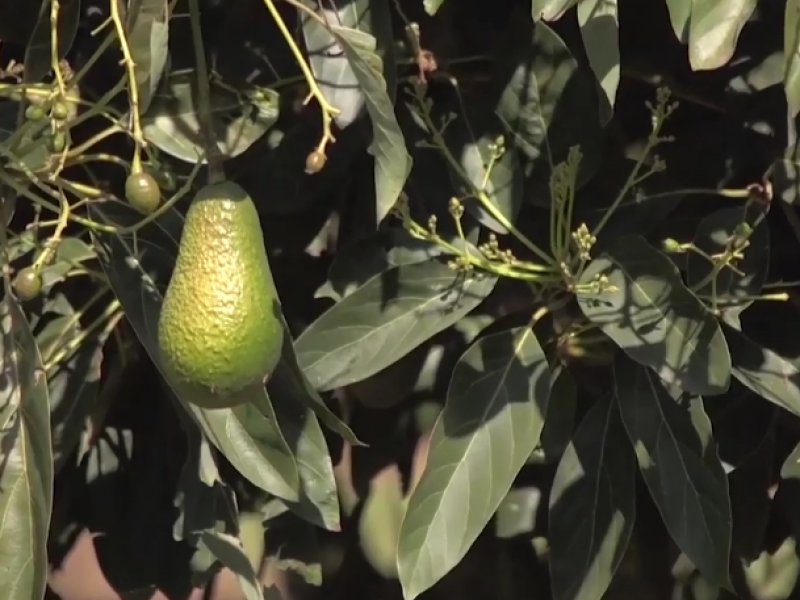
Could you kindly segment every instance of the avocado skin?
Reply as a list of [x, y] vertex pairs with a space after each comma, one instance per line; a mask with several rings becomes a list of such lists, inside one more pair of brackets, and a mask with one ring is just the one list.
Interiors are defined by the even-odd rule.
[[278, 297], [268, 260], [258, 214], [253, 201], [240, 186], [231, 181], [206, 186], [197, 193], [187, 213], [174, 271], [163, 301], [158, 327], [158, 336], [161, 364], [177, 392], [183, 399], [203, 408], [229, 408], [246, 403], [262, 390], [265, 382], [279, 362], [284, 334]]

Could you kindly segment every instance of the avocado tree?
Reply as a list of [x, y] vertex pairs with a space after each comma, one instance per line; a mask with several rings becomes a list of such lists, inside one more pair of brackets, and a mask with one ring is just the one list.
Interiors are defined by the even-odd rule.
[[[796, 119], [800, 106], [800, 1], [718, 0], [461, 0], [7, 0], [0, 3], [0, 242], [4, 277], [0, 308], [0, 597], [10, 600], [136, 598], [303, 599], [307, 598], [508, 599], [529, 595], [565, 600], [694, 597], [789, 598], [800, 571], [794, 540], [800, 532], [800, 405], [798, 165]], [[94, 588], [71, 559], [81, 545], [100, 574]]]

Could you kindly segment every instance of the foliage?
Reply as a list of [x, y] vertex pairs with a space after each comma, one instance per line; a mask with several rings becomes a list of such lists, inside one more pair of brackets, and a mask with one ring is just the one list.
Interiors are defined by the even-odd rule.
[[[788, 598], [797, 580], [800, 348], [797, 341], [800, 236], [796, 118], [800, 109], [800, 2], [761, 0], [501, 0], [492, 4], [438, 0], [247, 0], [17, 0], [0, 3], [0, 247], [3, 253], [0, 505], [0, 596], [9, 600], [71, 597], [55, 576], [79, 533], [87, 530], [104, 578], [121, 597], [140, 592], [182, 598], [232, 572], [245, 600], [292, 598], [297, 591], [353, 598], [508, 598], [549, 593], [556, 600], [598, 600], [606, 594], [725, 596]], [[172, 390], [160, 370], [156, 327], [178, 248], [186, 205], [203, 183], [226, 177], [240, 183], [256, 201], [280, 295], [286, 332], [281, 362], [257, 398], [232, 409], [204, 410]]]

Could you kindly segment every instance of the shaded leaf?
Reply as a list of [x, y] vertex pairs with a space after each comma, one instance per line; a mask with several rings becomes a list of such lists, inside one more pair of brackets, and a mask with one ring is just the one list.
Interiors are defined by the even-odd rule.
[[731, 265], [741, 273], [727, 267], [715, 272], [714, 265], [706, 258], [695, 252], [688, 253], [686, 275], [688, 284], [698, 296], [716, 309], [751, 304], [750, 299], [760, 293], [767, 277], [770, 259], [770, 241], [769, 228], [763, 212], [759, 207], [745, 206], [720, 210], [705, 217], [698, 226], [693, 243], [709, 257], [736, 250], [741, 258], [734, 260]]
[[729, 346], [732, 359], [732, 374], [735, 379], [761, 397], [797, 416], [800, 416], [800, 370], [785, 358], [753, 341], [743, 333], [728, 323], [723, 323], [722, 328]]
[[536, 464], [541, 463], [551, 463], [559, 460], [572, 439], [574, 429], [577, 404], [577, 388], [573, 377], [564, 365], [558, 362], [552, 369], [550, 397], [545, 423], [542, 431], [539, 446], [535, 449], [528, 462]]
[[550, 387], [549, 367], [544, 353], [530, 328], [520, 327], [480, 337], [460, 358], [454, 369], [445, 405], [433, 429], [426, 466], [419, 482], [410, 497], [401, 529], [398, 551], [398, 569], [405, 599], [412, 600], [430, 588], [460, 562], [500, 505], [520, 470], [538, 442], [547, 409]]
[[[134, 233], [126, 233], [124, 229], [115, 234], [95, 229], [92, 235], [101, 256], [101, 265], [125, 311], [127, 319], [155, 364], [159, 364], [157, 327], [163, 295], [175, 261], [183, 218], [173, 208]], [[274, 418], [268, 419], [261, 411], [271, 411], [265, 390], [263, 395], [236, 409], [203, 410], [182, 400], [181, 404], [201, 426], [205, 434], [243, 476], [256, 486], [283, 499], [293, 501], [298, 499], [299, 476], [296, 459], [276, 425]], [[98, 223], [119, 227], [137, 223], [142, 217], [123, 203], [109, 203], [104, 205], [90, 204], [90, 215]]]
[[138, 109], [141, 115], [147, 111], [155, 94], [167, 64], [169, 39], [169, 0], [132, 0], [129, 4], [126, 25], [127, 41], [134, 64], [138, 91]]
[[295, 345], [298, 361], [313, 387], [322, 391], [344, 386], [365, 379], [389, 366], [438, 333], [454, 324], [476, 307], [491, 293], [497, 281], [495, 276], [465, 274], [454, 271], [444, 261], [432, 260], [427, 262], [394, 267], [375, 277], [324, 313], [297, 338]]
[[[686, 392], [711, 395], [724, 393], [728, 388], [731, 371], [731, 359], [725, 339], [716, 320], [684, 285], [676, 268], [669, 259], [638, 236], [629, 235], [619, 239], [608, 247], [605, 253], [591, 262], [582, 274], [577, 299], [585, 316], [595, 323], [634, 360], [654, 370], [665, 382], [677, 384]], [[603, 292], [595, 293], [598, 277], [607, 277], [607, 284]]]
[[204, 531], [201, 535], [201, 540], [212, 554], [227, 568], [236, 576], [246, 600], [262, 600], [264, 596], [263, 587], [249, 560], [239, 539], [231, 535], [213, 531]]
[[412, 161], [406, 147], [404, 136], [396, 119], [392, 97], [387, 87], [384, 62], [376, 52], [377, 42], [374, 36], [351, 28], [335, 26], [330, 29], [337, 41], [344, 51], [359, 85], [363, 91], [373, 130], [373, 140], [369, 150], [375, 158], [376, 221], [380, 223], [397, 201], [411, 171]]
[[[147, 112], [142, 115], [142, 129], [145, 139], [167, 154], [188, 163], [206, 162], [203, 149], [203, 141], [197, 115], [196, 73], [192, 70], [169, 73], [163, 80]], [[259, 88], [235, 93], [212, 82], [211, 89], [212, 121], [219, 150], [224, 158], [229, 159], [241, 154], [265, 134], [279, 120], [279, 93], [267, 88]]]
[[549, 194], [549, 183], [552, 167], [566, 160], [570, 147], [579, 146], [583, 156], [579, 169], [579, 182], [586, 181], [596, 170], [601, 160], [602, 128], [598, 103], [597, 85], [591, 72], [579, 66], [562, 39], [546, 24], [538, 22], [533, 30], [525, 27], [523, 40], [513, 35], [503, 42], [508, 46], [499, 49], [494, 84], [497, 94], [496, 113], [504, 123], [509, 135], [506, 146], [518, 149], [527, 183], [534, 185], [529, 194]]
[[0, 443], [3, 449], [3, 459], [0, 471], [0, 560], [5, 576], [0, 578], [0, 595], [11, 600], [27, 600], [43, 598], [48, 572], [47, 541], [53, 498], [53, 481], [54, 473], [51, 449], [49, 400], [46, 379], [38, 349], [25, 317], [6, 287], [4, 298], [0, 302], [0, 343], [2, 374], [0, 381]]
[[577, 14], [582, 38], [590, 65], [605, 95], [608, 109], [601, 112], [604, 123], [608, 121], [613, 113], [621, 73], [619, 43], [619, 25], [617, 0], [585, 0], [577, 5]]
[[535, 22], [540, 20], [553, 21], [560, 19], [567, 11], [579, 3], [581, 0], [532, 0], [532, 15]]
[[718, 0], [693, 0], [692, 5], [688, 39], [689, 60], [693, 70], [708, 70], [720, 68], [730, 61], [733, 56], [740, 33], [756, 8], [757, 0], [726, 0], [722, 2]]
[[550, 541], [549, 561], [554, 600], [600, 600], [605, 594], [629, 544], [636, 515], [635, 458], [628, 441], [613, 397], [609, 394], [596, 402], [583, 419], [559, 463], [553, 482], [549, 504], [548, 536]]
[[[52, 70], [52, 56], [53, 52], [51, 23], [53, 2], [41, 1], [38, 18], [34, 29], [26, 46], [24, 64], [24, 81], [29, 82], [42, 82]], [[56, 53], [59, 60], [63, 59], [71, 49], [76, 37], [82, 16], [81, 5], [81, 0], [60, 0], [57, 4], [58, 9], [57, 32], [57, 46]]]
[[614, 363], [614, 388], [622, 419], [635, 451], [640, 470], [670, 534], [679, 547], [712, 585], [731, 588], [728, 563], [731, 546], [731, 511], [726, 474], [717, 454], [710, 423], [699, 397], [689, 398], [679, 404], [650, 371], [637, 366], [622, 356]]

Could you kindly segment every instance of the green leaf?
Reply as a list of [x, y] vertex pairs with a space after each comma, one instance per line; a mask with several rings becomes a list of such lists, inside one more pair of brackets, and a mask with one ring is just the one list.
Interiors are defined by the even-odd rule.
[[688, 39], [689, 61], [694, 71], [718, 69], [728, 63], [733, 56], [739, 36], [744, 26], [750, 18], [757, 5], [758, 0], [693, 0], [692, 5]]
[[[53, 2], [41, 1], [37, 22], [25, 49], [24, 70], [24, 82], [42, 82], [52, 70], [52, 33], [51, 24]], [[63, 59], [71, 49], [76, 38], [82, 17], [81, 0], [59, 0], [58, 5], [58, 16], [56, 36], [57, 46], [56, 53], [59, 60]]]
[[[189, 163], [206, 162], [197, 112], [196, 72], [192, 70], [169, 73], [163, 80], [147, 112], [142, 115], [142, 131], [145, 139], [162, 151], [178, 159]], [[212, 121], [219, 150], [224, 158], [229, 159], [240, 155], [264, 135], [278, 121], [280, 101], [278, 93], [268, 88], [256, 88], [236, 93], [211, 82]]]
[[688, 43], [689, 37], [689, 26], [692, 10], [693, 0], [666, 0], [666, 4], [669, 12], [669, 15], [673, 30], [679, 41], [684, 44]]
[[394, 267], [375, 277], [324, 313], [297, 338], [295, 345], [298, 361], [313, 387], [321, 391], [337, 388], [365, 379], [389, 366], [435, 335], [457, 322], [481, 303], [492, 291], [497, 281], [496, 277], [483, 274], [465, 274], [454, 271], [444, 261], [432, 260], [427, 262]]
[[392, 98], [387, 87], [384, 62], [377, 53], [377, 39], [371, 35], [348, 27], [333, 26], [331, 31], [344, 51], [359, 85], [364, 93], [368, 112], [372, 123], [373, 137], [370, 152], [375, 158], [375, 182], [377, 223], [381, 222], [395, 204], [401, 193], [411, 171], [412, 161], [406, 147], [404, 136], [396, 118]]
[[549, 21], [555, 21], [559, 19], [570, 9], [579, 3], [582, 0], [532, 0], [532, 15], [535, 22], [542, 20]]
[[431, 16], [435, 15], [444, 3], [445, 0], [423, 0], [423, 5], [425, 10], [427, 14]]
[[426, 466], [420, 481], [410, 497], [401, 529], [398, 553], [398, 571], [406, 600], [412, 600], [429, 589], [461, 561], [502, 502], [520, 470], [539, 441], [547, 408], [550, 390], [550, 374], [546, 356], [530, 328], [520, 327], [480, 337], [460, 358], [454, 369], [444, 408], [433, 429]]
[[[91, 233], [96, 246], [100, 249], [101, 265], [125, 311], [127, 319], [155, 364], [159, 364], [157, 327], [163, 295], [174, 265], [183, 219], [173, 208], [134, 233], [110, 233], [96, 229]], [[205, 410], [183, 401], [182, 405], [201, 426], [205, 434], [243, 476], [259, 488], [288, 501], [298, 501], [299, 475], [296, 460], [275, 422], [268, 396], [265, 392], [251, 402], [235, 409]], [[125, 204], [110, 202], [102, 205], [90, 204], [90, 216], [98, 223], [117, 227], [128, 226], [141, 220], [141, 216]]]
[[0, 474], [0, 562], [5, 576], [0, 577], [0, 596], [12, 600], [40, 599], [44, 596], [48, 573], [47, 540], [53, 500], [53, 459], [51, 449], [49, 400], [46, 379], [38, 349], [25, 317], [6, 286], [4, 298], [0, 302], [0, 349], [2, 353], [2, 386], [0, 390], [0, 443], [3, 449], [3, 459]]
[[235, 574], [246, 600], [262, 600], [264, 596], [263, 587], [246, 554], [240, 540], [234, 536], [216, 531], [204, 531], [201, 535], [201, 540], [212, 554], [227, 568]]
[[636, 516], [635, 458], [629, 444], [613, 397], [609, 393], [594, 404], [584, 418], [559, 463], [553, 482], [549, 504], [548, 535], [550, 542], [549, 562], [554, 600], [600, 600], [605, 594], [629, 544]]
[[714, 265], [706, 258], [696, 252], [690, 252], [687, 257], [686, 282], [700, 298], [715, 309], [720, 309], [751, 304], [750, 299], [760, 293], [767, 277], [770, 260], [770, 237], [768, 224], [762, 208], [745, 206], [719, 210], [705, 217], [699, 224], [693, 241], [694, 245], [708, 256], [714, 256], [735, 249], [740, 257], [733, 261], [732, 265], [737, 271], [726, 267], [715, 273]]
[[527, 182], [533, 186], [531, 193], [549, 195], [549, 183], [552, 166], [565, 161], [571, 147], [580, 146], [583, 156], [579, 169], [579, 182], [583, 182], [596, 172], [602, 158], [602, 142], [603, 136], [596, 82], [592, 73], [579, 65], [561, 38], [546, 24], [538, 22], [533, 30], [526, 29], [524, 39], [513, 35], [503, 42], [507, 45], [499, 49], [494, 85], [497, 92], [496, 113], [504, 122], [508, 132], [507, 147], [517, 147]]
[[135, 68], [134, 70], [138, 89], [138, 109], [142, 114], [147, 111], [158, 88], [159, 83], [167, 65], [169, 36], [169, 0], [131, 0], [129, 4], [126, 25], [127, 41]]
[[729, 324], [723, 323], [722, 328], [729, 346], [732, 359], [732, 374], [735, 379], [761, 397], [795, 415], [800, 417], [800, 371], [795, 365], [771, 350], [763, 347]]
[[[508, 229], [503, 223], [514, 223], [523, 202], [523, 173], [518, 154], [514, 148], [505, 149], [500, 155], [496, 147], [503, 139], [503, 123], [495, 114], [483, 115], [476, 111], [465, 110], [455, 112], [460, 117], [447, 125], [444, 134], [451, 152], [459, 161], [461, 173], [449, 168], [451, 180], [466, 209], [475, 216], [481, 224], [499, 234], [508, 234]], [[499, 220], [477, 199], [480, 194], [502, 215], [503, 221]]]
[[789, 118], [794, 120], [800, 111], [800, 0], [787, 0], [785, 5], [784, 22], [784, 87], [789, 110]]
[[[332, 26], [347, 27], [375, 37], [378, 55], [384, 64], [383, 73], [388, 77], [392, 76], [393, 68], [390, 44], [385, 43], [392, 37], [391, 16], [387, 0], [354, 0], [335, 8], [320, 5], [316, 13], [327, 25], [305, 13], [301, 13], [302, 26], [311, 69], [326, 101], [340, 111], [334, 118], [338, 128], [343, 129], [353, 122], [362, 114], [365, 103], [365, 95], [351, 65], [350, 60], [328, 28]], [[393, 81], [386, 87], [390, 97], [394, 97], [395, 82]]]
[[651, 372], [633, 364], [622, 356], [614, 365], [614, 388], [622, 419], [635, 451], [640, 470], [670, 534], [679, 547], [712, 585], [730, 588], [729, 561], [732, 522], [727, 477], [717, 454], [710, 423], [699, 397], [693, 397], [679, 404]]
[[564, 365], [558, 362], [552, 369], [550, 399], [548, 405], [546, 419], [541, 435], [539, 445], [529, 459], [529, 464], [549, 464], [560, 460], [571, 440], [574, 432], [577, 403], [577, 388], [573, 377]]
[[619, 25], [617, 0], [584, 0], [577, 5], [577, 16], [583, 42], [590, 65], [598, 81], [608, 103], [607, 109], [602, 112], [604, 124], [610, 119], [613, 113], [621, 73], [619, 43]]
[[[676, 268], [669, 259], [639, 236], [629, 235], [616, 240], [605, 253], [588, 265], [581, 277], [577, 297], [579, 305], [588, 319], [597, 324], [634, 360], [652, 369], [668, 383], [676, 383], [686, 392], [711, 395], [724, 393], [728, 389], [731, 371], [731, 360], [725, 339], [716, 320], [684, 285]], [[595, 293], [598, 277], [608, 278], [603, 292]]]

